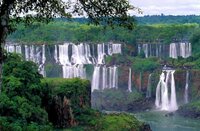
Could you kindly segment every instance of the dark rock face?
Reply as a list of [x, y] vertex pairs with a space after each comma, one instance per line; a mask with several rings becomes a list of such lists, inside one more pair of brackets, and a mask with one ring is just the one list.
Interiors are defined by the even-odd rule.
[[76, 125], [76, 122], [74, 118], [73, 111], [71, 107], [71, 103], [69, 99], [67, 99], [65, 95], [64, 97], [59, 96], [55, 96], [53, 99], [53, 100], [49, 113], [49, 118], [51, 122], [55, 125], [60, 128], [72, 126]]
[[129, 104], [128, 103], [127, 111], [130, 112], [138, 112], [142, 111], [151, 110], [154, 106], [154, 100], [152, 99], [144, 99], [136, 101], [135, 101]]
[[58, 128], [62, 128], [74, 126], [79, 124], [80, 123], [79, 118], [79, 116], [82, 112], [83, 111], [91, 108], [91, 88], [90, 83], [88, 80], [74, 79], [50, 78], [44, 80], [43, 84], [47, 86], [45, 87], [51, 89], [51, 93], [50, 91], [46, 100], [45, 105], [44, 105], [48, 114], [49, 120], [54, 126]]

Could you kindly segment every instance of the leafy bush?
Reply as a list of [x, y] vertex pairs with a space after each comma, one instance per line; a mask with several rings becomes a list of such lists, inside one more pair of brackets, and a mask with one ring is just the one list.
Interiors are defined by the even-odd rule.
[[15, 54], [8, 54], [5, 62], [3, 68], [4, 68], [3, 73], [3, 84], [2, 91], [0, 97], [0, 121], [1, 119], [0, 125], [3, 131], [4, 130], [34, 130], [32, 129], [39, 130], [51, 130], [52, 128], [48, 121], [48, 115], [47, 113], [42, 107], [43, 88], [41, 85], [40, 79], [43, 77], [38, 73], [37, 68], [37, 66], [32, 62], [26, 61], [22, 61], [20, 57]]

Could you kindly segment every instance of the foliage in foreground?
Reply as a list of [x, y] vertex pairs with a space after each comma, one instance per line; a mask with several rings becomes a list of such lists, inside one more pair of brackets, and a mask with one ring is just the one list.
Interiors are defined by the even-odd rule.
[[48, 115], [46, 111], [42, 107], [42, 98], [44, 95], [43, 93], [44, 89], [40, 84], [40, 80], [42, 77], [38, 72], [37, 67], [34, 63], [22, 61], [21, 58], [16, 55], [11, 54], [7, 54], [8, 58], [6, 60], [4, 65], [3, 76], [3, 85], [2, 92], [0, 96], [0, 130], [7, 131], [15, 130], [19, 131], [24, 130], [35, 130], [37, 131], [42, 130], [47, 131], [52, 129], [52, 127], [48, 120]]

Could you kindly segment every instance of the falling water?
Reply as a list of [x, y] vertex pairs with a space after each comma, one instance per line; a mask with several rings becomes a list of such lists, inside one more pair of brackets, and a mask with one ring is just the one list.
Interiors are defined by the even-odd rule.
[[184, 58], [186, 58], [192, 55], [191, 44], [192, 43], [171, 43], [170, 46], [170, 55], [168, 55], [172, 58], [173, 58], [177, 59], [179, 55], [180, 56]]
[[186, 58], [192, 55], [192, 50], [191, 43], [186, 42], [182, 42], [180, 43], [172, 43], [168, 45], [164, 44], [154, 44], [150, 43], [146, 44], [138, 44], [138, 55], [139, 53], [140, 55], [141, 51], [145, 51], [144, 52], [146, 58], [153, 56], [160, 57], [169, 57], [177, 59], [179, 55], [180, 56], [184, 58]]
[[[160, 79], [157, 86], [156, 91], [156, 98], [155, 103], [156, 107], [162, 110], [170, 111], [174, 111], [178, 109], [177, 103], [176, 100], [176, 94], [175, 83], [174, 76], [175, 70], [164, 70], [160, 76]], [[169, 98], [169, 94], [168, 90], [170, 87], [168, 86], [170, 82], [171, 84], [171, 92], [170, 96], [171, 94], [170, 101]], [[166, 76], [165, 74], [166, 71]]]
[[171, 94], [170, 105], [169, 110], [174, 111], [178, 109], [176, 98], [176, 92], [175, 85], [175, 81], [174, 76], [175, 70], [172, 70], [171, 73]]
[[128, 91], [131, 92], [132, 92], [132, 87], [131, 89], [132, 85], [132, 80], [131, 76], [132, 76], [131, 68], [129, 68], [129, 73], [128, 86]]
[[100, 86], [100, 67], [98, 66], [97, 65], [94, 69], [92, 80], [92, 92], [95, 90], [99, 90], [100, 89], [99, 84]]
[[177, 58], [178, 56], [177, 52], [176, 43], [171, 43], [170, 46], [170, 50], [169, 57], [173, 58]]
[[102, 77], [102, 88], [104, 89], [108, 87], [107, 82], [107, 70], [106, 66], [103, 66], [103, 70], [102, 74], [103, 72]]
[[143, 44], [143, 48], [145, 55], [146, 58], [148, 58], [148, 44]]
[[148, 81], [147, 90], [146, 94], [146, 98], [150, 98], [151, 96], [151, 78], [152, 74], [149, 74]]
[[[75, 77], [86, 78], [86, 70], [85, 65], [90, 64], [94, 66], [95, 66], [93, 76], [99, 75], [99, 78], [92, 78], [93, 79], [99, 79], [97, 80], [104, 82], [100, 84], [99, 84], [97, 88], [101, 87], [102, 89], [109, 88], [118, 88], [118, 74], [117, 67], [115, 66], [108, 67], [104, 66], [101, 66], [105, 64], [105, 57], [108, 55], [112, 56], [112, 54], [116, 54], [121, 53], [121, 44], [116, 44], [112, 43], [106, 44], [98, 44], [94, 45], [94, 44], [81, 43], [76, 45], [72, 43], [63, 43], [65, 44], [55, 45], [54, 47], [54, 51], [53, 55], [52, 55], [54, 59], [56, 64], [58, 64], [62, 66], [62, 70], [63, 78], [73, 78]], [[39, 66], [38, 71], [44, 76], [46, 76], [45, 69], [46, 56], [45, 51], [46, 46], [44, 45], [30, 45], [10, 44], [6, 44], [4, 48], [9, 52], [12, 52], [21, 53], [25, 60], [34, 62]], [[98, 69], [97, 67], [98, 64]], [[99, 72], [98, 70], [99, 67]]]
[[185, 87], [184, 100], [184, 101], [186, 105], [189, 101], [189, 97], [188, 99], [189, 96], [188, 95], [189, 81], [189, 71], [187, 69], [186, 74], [186, 80]]

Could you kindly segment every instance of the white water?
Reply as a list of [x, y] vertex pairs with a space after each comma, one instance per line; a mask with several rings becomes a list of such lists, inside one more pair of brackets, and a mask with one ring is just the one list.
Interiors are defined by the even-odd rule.
[[143, 44], [143, 48], [145, 55], [146, 58], [148, 58], [148, 44]]
[[191, 43], [171, 43], [170, 46], [170, 52], [169, 56], [172, 58], [173, 58], [177, 59], [179, 55], [180, 56], [184, 58], [186, 58], [192, 55]]
[[92, 80], [92, 92], [95, 90], [99, 90], [100, 88], [99, 83], [100, 85], [100, 67], [96, 66], [94, 69]]
[[160, 57], [169, 57], [177, 59], [179, 55], [180, 56], [184, 58], [186, 58], [192, 55], [192, 50], [191, 43], [183, 42], [179, 43], [171, 43], [170, 45], [160, 44], [138, 44], [138, 53], [140, 54], [143, 49], [145, 55], [145, 59], [146, 58], [153, 56]]
[[117, 66], [105, 67], [107, 66], [95, 66], [94, 69], [92, 80], [92, 91], [96, 90], [94, 89], [99, 90], [109, 88], [116, 88], [117, 90], [118, 86], [118, 70]]
[[129, 68], [129, 73], [128, 86], [128, 91], [131, 92], [132, 92], [132, 87], [131, 89], [132, 85], [132, 75], [131, 68]]
[[170, 46], [170, 50], [169, 57], [173, 58], [177, 58], [178, 56], [177, 52], [176, 43], [171, 43]]
[[[92, 82], [93, 88], [96, 89], [114, 88], [118, 88], [118, 68], [115, 66], [111, 66], [109, 67], [103, 66], [105, 63], [105, 57], [108, 55], [112, 56], [113, 54], [117, 54], [122, 52], [121, 48], [121, 44], [116, 44], [112, 43], [106, 44], [95, 44], [97, 45], [92, 44], [92, 45], [84, 43], [79, 43], [81, 44], [76, 45], [72, 43], [63, 43], [65, 44], [55, 45], [54, 47], [52, 57], [54, 58], [55, 62], [54, 64], [58, 64], [62, 66], [62, 77], [65, 78], [72, 78], [77, 77], [87, 79], [86, 76], [86, 70], [85, 65], [90, 64], [94, 66], [94, 69], [92, 81], [96, 82]], [[30, 45], [6, 44], [4, 48], [9, 52], [12, 52], [21, 53], [25, 60], [34, 62], [39, 65], [38, 71], [44, 76], [46, 76], [45, 68], [46, 58], [46, 53], [47, 55], [52, 52], [49, 52], [52, 47], [48, 48], [44, 45]]]
[[189, 87], [189, 71], [187, 69], [186, 74], [186, 81], [185, 86], [184, 99], [185, 104], [187, 104], [189, 101], [188, 89]]
[[103, 70], [102, 74], [103, 72], [102, 77], [102, 89], [104, 89], [108, 87], [107, 78], [107, 70], [106, 66], [103, 66]]
[[149, 74], [148, 79], [148, 83], [147, 87], [146, 98], [150, 98], [151, 96], [151, 78], [152, 74]]
[[[164, 70], [160, 76], [160, 79], [157, 86], [156, 91], [156, 97], [155, 104], [158, 109], [163, 110], [170, 111], [174, 111], [178, 109], [176, 98], [176, 92], [174, 76], [175, 70]], [[171, 94], [170, 94], [169, 93], [169, 89], [171, 86]], [[169, 98], [169, 94], [170, 96], [170, 100]], [[169, 85], [170, 82], [170, 87]]]

